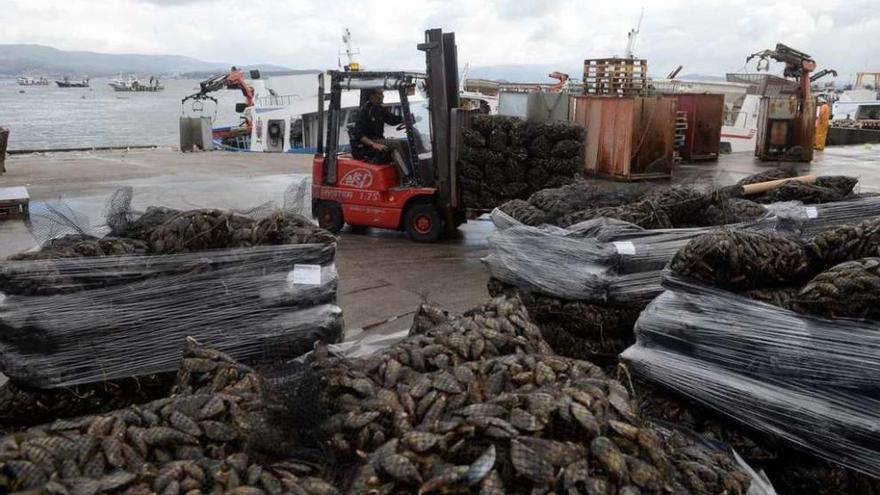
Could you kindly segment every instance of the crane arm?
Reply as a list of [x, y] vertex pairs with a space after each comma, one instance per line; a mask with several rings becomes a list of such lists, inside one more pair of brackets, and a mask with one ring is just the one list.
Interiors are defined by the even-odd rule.
[[833, 77], [837, 77], [838, 75], [837, 71], [833, 69], [824, 69], [814, 74], [810, 77], [810, 82], [813, 82], [829, 74], [833, 74]]
[[248, 107], [254, 106], [254, 90], [245, 80], [243, 72], [240, 70], [232, 70], [229, 74], [225, 76], [225, 87], [228, 89], [239, 89], [245, 97], [246, 103]]
[[240, 70], [234, 69], [228, 74], [214, 76], [199, 83], [200, 91], [184, 98], [182, 103], [190, 99], [200, 100], [201, 99], [214, 99], [207, 96], [209, 93], [217, 91], [221, 89], [239, 89], [245, 97], [247, 106], [253, 106], [255, 93], [253, 89], [245, 80], [243, 73]]
[[555, 92], [560, 92], [565, 88], [566, 84], [569, 79], [569, 75], [558, 71], [554, 71], [547, 76], [553, 79], [557, 79], [559, 82], [553, 85], [550, 89], [550, 91]]

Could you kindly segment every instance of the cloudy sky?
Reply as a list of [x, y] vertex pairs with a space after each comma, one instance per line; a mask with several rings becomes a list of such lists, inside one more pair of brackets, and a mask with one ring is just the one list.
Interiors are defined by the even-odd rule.
[[638, 19], [640, 7], [644, 6], [644, 18], [636, 55], [648, 59], [651, 73], [662, 76], [679, 64], [685, 65], [682, 73], [719, 75], [742, 70], [746, 54], [783, 42], [813, 55], [821, 67], [837, 68], [844, 80], [857, 70], [880, 70], [880, 11], [877, 0], [615, 0], [611, 1], [567, 0], [280, 0], [3, 0], [0, 10], [0, 43], [38, 43], [66, 49], [121, 53], [179, 54], [207, 60], [242, 64], [273, 63], [296, 68], [328, 68], [336, 65], [342, 28], [350, 25], [362, 64], [374, 67], [420, 68], [424, 57], [414, 49], [428, 26], [456, 31], [460, 62], [476, 66], [518, 64], [557, 65], [561, 70], [578, 71], [583, 59], [622, 54], [626, 43], [626, 33]]

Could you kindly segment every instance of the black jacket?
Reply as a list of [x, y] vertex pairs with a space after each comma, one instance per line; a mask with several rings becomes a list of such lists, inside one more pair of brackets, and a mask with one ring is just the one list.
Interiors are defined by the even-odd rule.
[[403, 121], [402, 117], [394, 115], [386, 108], [380, 105], [376, 105], [369, 101], [360, 108], [353, 132], [351, 145], [354, 147], [363, 147], [364, 145], [360, 142], [361, 138], [365, 136], [371, 140], [384, 139], [384, 125], [399, 125]]

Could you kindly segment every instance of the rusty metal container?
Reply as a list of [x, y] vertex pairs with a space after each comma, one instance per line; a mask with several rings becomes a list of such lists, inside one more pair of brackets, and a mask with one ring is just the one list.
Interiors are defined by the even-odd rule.
[[604, 175], [621, 180], [658, 179], [671, 177], [673, 163], [676, 102], [675, 97], [663, 96], [637, 96], [625, 97], [584, 95], [571, 97], [570, 120], [584, 125], [586, 132], [584, 159], [584, 173]]
[[718, 94], [690, 94], [682, 93], [675, 95], [677, 111], [685, 113], [687, 123], [684, 144], [678, 149], [683, 161], [717, 160], [720, 152], [720, 142], [724, 108], [724, 95]]
[[812, 161], [815, 136], [816, 100], [812, 98], [804, 102], [795, 96], [769, 97], [764, 96], [761, 100], [759, 107], [758, 127], [755, 154], [761, 161], [797, 161], [808, 162]]

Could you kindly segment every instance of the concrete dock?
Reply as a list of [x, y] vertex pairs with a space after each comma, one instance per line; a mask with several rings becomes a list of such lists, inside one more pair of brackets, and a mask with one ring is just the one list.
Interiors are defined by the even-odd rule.
[[[153, 204], [185, 209], [209, 207], [246, 210], [270, 201], [282, 203], [285, 189], [309, 177], [312, 155], [213, 152], [182, 153], [168, 149], [105, 152], [78, 152], [11, 156], [6, 161], [7, 173], [0, 177], [0, 187], [26, 186], [31, 194], [31, 213], [38, 215], [45, 205], [61, 203], [88, 219], [83, 221], [95, 228], [103, 224], [105, 205], [111, 194], [123, 185], [134, 189], [132, 207], [140, 211]], [[408, 241], [402, 233], [370, 229], [363, 232], [343, 231], [340, 239], [337, 264], [340, 277], [340, 301], [351, 336], [362, 330], [384, 333], [408, 327], [414, 311], [423, 299], [456, 311], [463, 311], [485, 301], [488, 275], [479, 260], [487, 253], [487, 239], [495, 227], [487, 220], [475, 220], [462, 226], [457, 237], [435, 244], [419, 244]], [[860, 145], [828, 148], [823, 152], [817, 152], [813, 164], [799, 166], [805, 171], [821, 175], [852, 175], [860, 178], [859, 191], [880, 193], [880, 146]], [[723, 155], [719, 161], [677, 166], [673, 182], [714, 182], [724, 186], [748, 175], [779, 164], [757, 163], [750, 154]], [[0, 257], [35, 247], [37, 242], [22, 221], [0, 222]]]

